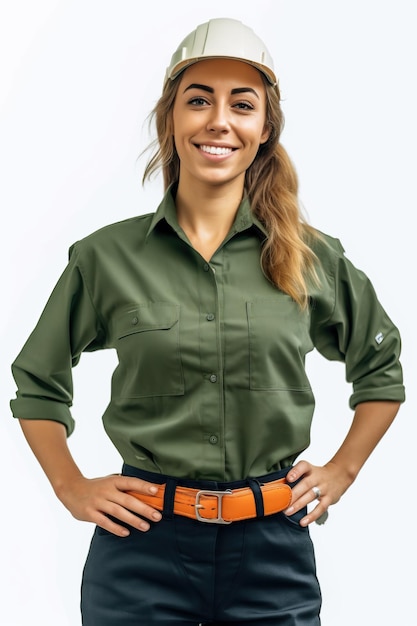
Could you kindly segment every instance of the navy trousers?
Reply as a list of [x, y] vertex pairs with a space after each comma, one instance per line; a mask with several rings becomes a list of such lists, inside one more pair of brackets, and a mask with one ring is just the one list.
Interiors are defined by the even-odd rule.
[[[282, 513], [227, 525], [210, 524], [174, 515], [169, 510], [164, 512], [162, 521], [152, 524], [150, 530], [145, 533], [132, 529], [128, 537], [120, 538], [100, 528], [96, 528], [83, 573], [81, 608], [84, 626], [150, 626], [154, 624], [184, 626], [235, 624], [250, 626], [320, 626], [321, 595], [316, 573], [314, 552], [308, 529], [297, 524], [305, 511], [288, 518]], [[156, 482], [165, 482], [165, 477], [124, 466], [123, 473], [140, 477]], [[203, 489], [226, 489], [223, 483], [180, 481], [188, 486], [199, 486]], [[272, 481], [286, 472], [277, 472], [266, 477]], [[226, 484], [233, 489], [245, 483]]]

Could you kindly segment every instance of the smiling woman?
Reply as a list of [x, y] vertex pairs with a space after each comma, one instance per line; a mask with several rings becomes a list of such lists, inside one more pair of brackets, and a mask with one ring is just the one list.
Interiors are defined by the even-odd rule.
[[[178, 79], [179, 83], [172, 114], [172, 129], [175, 146], [179, 161], [179, 175], [176, 196], [177, 217], [180, 225], [195, 247], [206, 260], [210, 259], [229, 231], [234, 220], [237, 206], [241, 201], [246, 172], [254, 160], [261, 144], [267, 142], [270, 132], [266, 119], [266, 88], [258, 70], [244, 62], [225, 59], [209, 59], [189, 66]], [[210, 224], [206, 221], [207, 217], [195, 211], [193, 205], [196, 195], [203, 197], [215, 193], [220, 201], [216, 212], [212, 205]], [[225, 190], [229, 199], [226, 204], [223, 200]]]
[[[18, 390], [11, 409], [60, 500], [76, 518], [97, 524], [82, 577], [82, 614], [84, 626], [130, 626], [134, 624], [319, 626], [321, 597], [308, 525], [325, 520], [327, 509], [342, 497], [395, 417], [404, 396], [398, 330], [383, 309], [368, 278], [346, 258], [339, 241], [310, 227], [300, 215], [296, 172], [280, 140], [283, 121], [278, 85], [269, 51], [251, 29], [234, 19], [215, 19], [199, 26], [181, 43], [168, 68], [162, 94], [154, 110], [158, 146], [145, 171], [145, 179], [162, 167], [166, 192], [155, 212], [104, 227], [72, 245], [69, 261], [34, 330], [12, 366]], [[65, 441], [72, 432], [72, 370], [84, 352], [110, 348], [118, 354], [118, 364], [111, 380], [111, 400], [102, 418], [107, 433], [124, 460], [121, 473], [93, 479], [83, 476]], [[346, 378], [353, 386], [350, 404], [354, 412], [353, 423], [342, 445], [323, 467], [297, 458], [308, 447], [315, 400], [305, 368], [306, 354], [315, 348], [327, 359], [345, 362]]]
[[[259, 72], [249, 65], [239, 61], [220, 59], [202, 61], [187, 68], [181, 77], [173, 110], [173, 130], [175, 145], [180, 162], [179, 189], [186, 182], [193, 182], [182, 180], [188, 175], [197, 181], [227, 185], [233, 182], [239, 189], [240, 197], [246, 171], [252, 163], [261, 144], [268, 140], [269, 130], [266, 120], [266, 102], [265, 87]], [[203, 168], [201, 175], [192, 172], [195, 165]]]

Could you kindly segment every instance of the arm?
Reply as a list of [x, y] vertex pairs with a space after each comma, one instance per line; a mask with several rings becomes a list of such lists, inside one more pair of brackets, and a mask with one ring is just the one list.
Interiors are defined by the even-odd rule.
[[330, 505], [336, 503], [355, 480], [360, 470], [393, 421], [399, 409], [400, 403], [391, 401], [374, 401], [358, 403], [351, 427], [342, 445], [328, 463], [322, 467], [315, 466], [303, 460], [299, 461], [288, 474], [287, 480], [291, 483], [301, 479], [293, 489], [293, 499], [290, 507], [286, 511], [286, 515], [291, 515], [313, 501], [315, 496], [311, 488], [316, 487], [320, 488], [321, 495], [318, 503], [310, 513], [301, 520], [300, 525], [306, 526], [320, 517]]
[[22, 430], [32, 450], [49, 480], [58, 498], [76, 519], [92, 522], [114, 534], [123, 537], [129, 534], [128, 528], [110, 520], [110, 516], [141, 531], [147, 531], [150, 527], [148, 522], [137, 515], [139, 515], [155, 522], [161, 520], [161, 513], [125, 492], [130, 491], [152, 495], [157, 492], [157, 487], [138, 478], [115, 475], [92, 479], [85, 478], [76, 464], [67, 445], [66, 430], [64, 425], [56, 421], [46, 420], [20, 419]]

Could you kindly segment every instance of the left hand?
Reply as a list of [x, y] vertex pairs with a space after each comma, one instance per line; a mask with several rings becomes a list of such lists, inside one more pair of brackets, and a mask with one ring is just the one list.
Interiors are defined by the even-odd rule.
[[[351, 478], [343, 468], [331, 462], [322, 467], [313, 465], [307, 461], [301, 460], [291, 469], [287, 476], [287, 482], [290, 484], [298, 480], [299, 481], [292, 489], [292, 501], [290, 507], [283, 512], [289, 516], [317, 500], [316, 506], [305, 516], [300, 521], [300, 525], [305, 527], [315, 521], [326, 512], [329, 506], [338, 502], [341, 497], [348, 488], [352, 482]], [[316, 487], [319, 491], [319, 497], [315, 494]]]

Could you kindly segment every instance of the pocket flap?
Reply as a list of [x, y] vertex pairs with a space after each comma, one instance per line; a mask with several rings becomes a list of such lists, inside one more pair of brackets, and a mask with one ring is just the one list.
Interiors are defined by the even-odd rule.
[[171, 303], [158, 302], [156, 303], [150, 303], [133, 306], [127, 311], [121, 315], [117, 322], [117, 335], [118, 339], [137, 333], [148, 331], [170, 329], [179, 321], [179, 305]]

